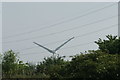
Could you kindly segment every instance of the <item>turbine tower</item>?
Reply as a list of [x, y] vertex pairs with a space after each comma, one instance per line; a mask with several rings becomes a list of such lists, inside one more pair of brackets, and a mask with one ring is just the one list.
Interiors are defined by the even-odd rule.
[[35, 44], [41, 47], [54, 55], [55, 53], [56, 55], [56, 50], [57, 52], [60, 48], [73, 39], [75, 38], [73, 37], [71, 38], [62, 44], [54, 50], [52, 50], [46, 47], [39, 44], [35, 42], [32, 42]]

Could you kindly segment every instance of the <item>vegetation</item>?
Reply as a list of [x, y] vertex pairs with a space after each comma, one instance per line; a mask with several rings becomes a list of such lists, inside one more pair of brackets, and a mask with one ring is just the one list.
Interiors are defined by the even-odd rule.
[[99, 50], [90, 50], [85, 54], [83, 53], [73, 56], [71, 61], [65, 61], [62, 57], [58, 56], [53, 56], [46, 58], [44, 58], [44, 61], [40, 62], [36, 65], [33, 65], [29, 63], [24, 63], [18, 59], [17, 55], [18, 54], [11, 50], [10, 50], [4, 53], [2, 60], [2, 64], [3, 70], [2, 75], [3, 73], [3, 78], [49, 78], [47, 79], [56, 78], [60, 79], [75, 78], [81, 78], [81, 80], [86, 80], [89, 78], [95, 80], [103, 80], [101, 79], [108, 80], [120, 80], [120, 43], [120, 38], [116, 38], [118, 37], [116, 36], [107, 35], [107, 40], [98, 39], [100, 40], [94, 42], [99, 45]]
[[93, 79], [98, 80], [104, 79], [109, 80], [109, 78], [112, 79], [120, 79], [119, 74], [120, 74], [119, 69], [120, 71], [120, 63], [118, 62], [118, 58], [120, 58], [118, 54], [113, 55], [102, 52], [98, 50], [96, 51], [89, 51], [88, 54], [82, 54], [78, 55], [71, 59], [73, 60], [67, 65], [65, 69], [67, 69], [64, 71], [67, 71], [63, 74], [67, 74], [65, 76], [73, 78], [89, 78]]
[[115, 53], [120, 54], [120, 36], [117, 40], [117, 36], [108, 35], [106, 36], [108, 40], [103, 40], [99, 38], [99, 40], [94, 42], [97, 43], [99, 47], [100, 50], [104, 52], [106, 52], [110, 54], [117, 54]]

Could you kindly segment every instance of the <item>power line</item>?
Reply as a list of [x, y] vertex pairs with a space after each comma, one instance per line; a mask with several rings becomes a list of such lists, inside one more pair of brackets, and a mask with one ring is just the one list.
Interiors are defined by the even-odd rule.
[[5, 43], [9, 43], [20, 42], [33, 39], [37, 38], [41, 38], [49, 36], [52, 36], [56, 34], [66, 32], [72, 30], [79, 29], [77, 28], [82, 28], [86, 26], [87, 26], [98, 23], [111, 19], [112, 19], [118, 16], [119, 15], [114, 15], [116, 16], [112, 16], [107, 18], [102, 19], [89, 23], [79, 26], [77, 26], [73, 28], [66, 29], [58, 32], [54, 32], [49, 34], [38, 36], [24, 39], [11, 41], [3, 42]]
[[76, 37], [80, 37], [93, 34], [97, 32], [99, 32], [105, 30], [109, 28], [109, 29], [115, 26], [118, 26], [118, 24], [114, 24], [114, 25], [109, 26], [95, 31], [84, 34], [76, 36]]
[[[89, 43], [84, 43], [72, 46], [64, 48], [61, 48], [61, 50], [72, 48], [76, 47], [83, 46], [93, 43], [94, 42], [87, 42]], [[20, 54], [21, 55], [33, 54], [33, 51], [32, 53]], [[38, 52], [41, 53], [46, 53], [44, 52]], [[36, 53], [35, 51], [34, 53]]]
[[83, 17], [88, 15], [94, 13], [98, 12], [109, 7], [116, 5], [116, 3], [112, 4], [111, 4], [99, 9], [94, 10], [85, 14], [78, 16], [75, 17], [67, 20], [56, 23], [51, 25], [47, 26], [37, 29], [32, 30], [27, 32], [25, 32], [11, 36], [8, 36], [6, 39], [18, 36], [24, 35], [30, 33], [36, 32], [44, 29], [53, 27], [57, 25], [58, 25], [72, 21]]
[[[118, 25], [119, 24], [116, 24], [109, 26], [98, 30], [87, 33], [81, 35], [75, 36], [75, 39], [80, 37], [80, 38], [85, 36], [93, 34], [98, 32], [103, 31], [107, 29], [113, 28], [113, 27]], [[67, 40], [65, 39], [63, 40], [62, 40], [50, 43], [45, 44], [43, 45], [47, 45], [60, 42], [63, 41]], [[35, 47], [29, 47], [31, 48], [21, 49], [21, 51], [30, 49], [37, 48]]]
[[[49, 43], [43, 45], [49, 45], [58, 43], [66, 40], [67, 39], [62, 39], [64, 40], [61, 40]], [[22, 51], [23, 51], [35, 48], [37, 47], [30, 47], [28, 48], [19, 50]]]
[[62, 50], [71, 48], [76, 47], [88, 45], [94, 42], [92, 41], [93, 42], [89, 42], [76, 45], [64, 48], [60, 49]]

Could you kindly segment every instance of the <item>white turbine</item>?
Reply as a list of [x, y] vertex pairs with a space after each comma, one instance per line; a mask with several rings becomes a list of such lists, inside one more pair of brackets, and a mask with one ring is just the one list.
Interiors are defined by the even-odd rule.
[[35, 42], [32, 42], [35, 44], [43, 48], [53, 54], [53, 55], [56, 54], [57, 49], [58, 50], [67, 43], [71, 40], [75, 38], [73, 37], [71, 38], [62, 44], [54, 50], [48, 49], [48, 48], [41, 45]]

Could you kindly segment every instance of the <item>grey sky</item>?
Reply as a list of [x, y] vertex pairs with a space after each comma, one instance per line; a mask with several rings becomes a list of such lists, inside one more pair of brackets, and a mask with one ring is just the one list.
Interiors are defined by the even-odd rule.
[[[117, 35], [118, 33], [118, 25], [117, 27], [118, 19], [118, 14], [117, 3], [109, 2], [89, 2], [67, 3], [63, 2], [59, 3], [54, 2], [45, 2], [47, 3], [39, 2], [31, 2], [22, 3], [3, 3], [2, 6], [2, 14], [3, 38], [3, 51], [8, 51], [6, 50], [11, 49], [17, 52], [21, 52], [19, 54], [21, 60], [28, 61], [36, 62], [40, 61], [45, 57], [53, 55], [51, 54], [45, 50], [33, 44], [34, 41], [39, 43], [43, 45], [49, 43], [58, 41], [58, 43], [49, 44], [44, 46], [49, 48], [54, 49], [68, 39], [74, 36], [76, 38], [70, 42], [60, 49], [58, 52], [61, 55], [66, 55], [66, 56], [78, 54], [86, 50], [97, 49], [97, 45], [93, 43], [95, 42], [94, 41], [98, 40], [99, 36], [101, 38], [105, 38], [105, 35], [110, 34]], [[73, 20], [70, 19], [81, 15], [86, 15], [83, 17]], [[69, 21], [51, 27], [50, 25], [62, 22], [64, 21]], [[69, 29], [71, 28], [75, 28], [74, 29], [59, 33], [56, 32], [58, 32]], [[46, 35], [51, 33], [57, 33], [53, 35]], [[42, 28], [47, 26], [48, 28], [40, 30]], [[32, 31], [31, 30], [35, 32], [29, 33], [25, 33], [30, 31]], [[89, 13], [96, 10], [98, 10], [98, 11], [91, 13]], [[116, 24], [116, 26], [112, 27], [109, 26], [114, 25]], [[92, 23], [95, 22], [93, 25], [88, 23]], [[108, 29], [103, 29], [108, 26]], [[85, 26], [85, 24], [89, 24], [90, 25]], [[104, 7], [107, 7], [103, 9], [100, 9]], [[74, 46], [70, 48], [67, 48], [71, 46]], [[76, 37], [76, 36], [80, 36], [81, 37]], [[33, 37], [37, 37], [38, 38], [33, 38]], [[76, 45], [80, 45], [81, 46], [76, 46]], [[32, 49], [27, 49], [27, 48], [31, 48]], [[84, 25], [84, 27], [82, 26], [80, 25]], [[17, 34], [21, 34], [20, 36]], [[105, 6], [110, 6], [108, 7]], [[107, 19], [105, 20], [102, 19]], [[89, 32], [94, 32], [92, 33]], [[89, 44], [86, 43], [91, 43]]]
[[0, 1], [0, 52], [2, 52], [2, 42], [1, 44], [2, 40], [2, 3]]

